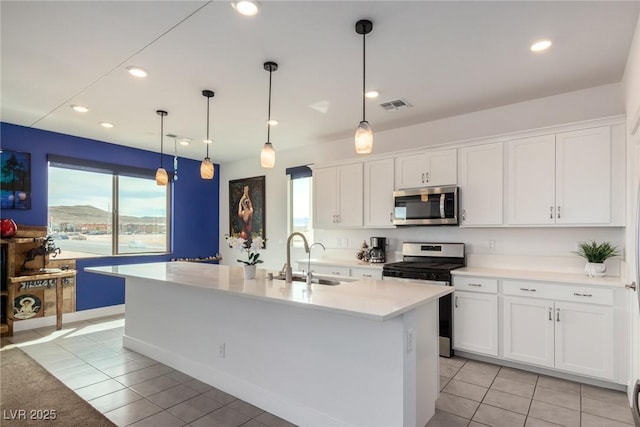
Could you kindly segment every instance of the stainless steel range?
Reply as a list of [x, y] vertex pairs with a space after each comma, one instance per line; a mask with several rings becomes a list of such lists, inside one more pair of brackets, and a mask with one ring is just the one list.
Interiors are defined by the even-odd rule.
[[[403, 262], [384, 264], [383, 269], [383, 278], [393, 279], [422, 281], [426, 284], [445, 286], [452, 286], [451, 270], [465, 266], [465, 252], [463, 243], [423, 243], [405, 242], [402, 246]], [[439, 318], [440, 356], [453, 357], [452, 340], [453, 323], [452, 318], [452, 295], [450, 294], [439, 299]]]

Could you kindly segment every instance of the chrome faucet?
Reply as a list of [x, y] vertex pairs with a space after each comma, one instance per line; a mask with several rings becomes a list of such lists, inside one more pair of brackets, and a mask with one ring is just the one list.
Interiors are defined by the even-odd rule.
[[292, 240], [296, 235], [301, 237], [303, 239], [305, 252], [310, 254], [310, 249], [306, 237], [302, 233], [298, 232], [294, 232], [289, 235], [287, 242], [286, 258], [285, 271], [285, 283], [292, 283], [292, 270], [290, 258], [290, 249]]
[[322, 247], [324, 251], [325, 250], [326, 250], [325, 246], [321, 243], [317, 242], [309, 246], [308, 259], [307, 271], [306, 280], [306, 284], [309, 285], [311, 284], [313, 277], [312, 271], [311, 271], [310, 267], [311, 249], [315, 246], [317, 245]]

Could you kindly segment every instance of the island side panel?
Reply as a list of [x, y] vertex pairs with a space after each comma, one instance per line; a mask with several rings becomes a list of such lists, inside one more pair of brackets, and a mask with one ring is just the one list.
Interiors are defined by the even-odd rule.
[[404, 408], [405, 414], [405, 425], [425, 426], [435, 413], [435, 402], [439, 395], [439, 351], [438, 298], [424, 304], [409, 312], [404, 314], [405, 378], [404, 384], [405, 390]]
[[297, 424], [306, 425], [359, 425], [374, 426], [407, 425], [404, 404], [406, 375], [404, 315], [382, 322], [286, 304], [277, 303], [199, 288], [143, 279], [126, 278], [126, 299], [125, 346], [131, 348]]

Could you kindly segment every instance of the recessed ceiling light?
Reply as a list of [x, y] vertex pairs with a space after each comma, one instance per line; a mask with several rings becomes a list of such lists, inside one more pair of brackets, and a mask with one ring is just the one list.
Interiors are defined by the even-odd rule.
[[267, 121], [267, 124], [271, 126], [274, 126], [279, 124], [278, 120], [274, 119], [271, 119]]
[[134, 66], [128, 66], [127, 69], [130, 74], [136, 77], [143, 78], [148, 76], [147, 71], [140, 67]]
[[371, 90], [371, 91], [366, 92], [365, 96], [371, 99], [376, 98], [379, 96], [379, 92], [375, 90]]
[[81, 113], [85, 113], [89, 111], [89, 109], [83, 106], [79, 105], [71, 105], [71, 108], [75, 111]]
[[232, 7], [239, 13], [244, 16], [254, 16], [258, 13], [259, 9], [259, 5], [257, 1], [240, 0], [242, 1], [236, 1], [231, 3]]
[[548, 40], [541, 40], [531, 45], [530, 50], [534, 52], [539, 52], [547, 50], [552, 44], [552, 42]]
[[191, 139], [189, 138], [182, 138], [178, 140], [179, 144], [183, 146], [187, 146], [190, 145], [191, 141]]
[[112, 128], [115, 126], [111, 123], [107, 122], [101, 122], [100, 125], [105, 128]]

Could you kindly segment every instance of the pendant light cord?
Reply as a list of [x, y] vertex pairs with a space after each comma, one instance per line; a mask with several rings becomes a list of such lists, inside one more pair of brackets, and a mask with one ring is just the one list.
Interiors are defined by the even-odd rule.
[[366, 69], [366, 65], [365, 61], [366, 55], [366, 34], [363, 34], [363, 88], [362, 92], [363, 114], [363, 121], [366, 121], [365, 111], [366, 105], [365, 101]]
[[163, 125], [164, 115], [161, 115], [161, 160], [160, 168], [163, 168], [163, 134], [164, 136]]
[[272, 79], [272, 71], [273, 70], [269, 69], [269, 83], [268, 104], [268, 111], [267, 132], [267, 143], [271, 142], [270, 141], [270, 128], [271, 124], [270, 123], [271, 103], [271, 99]]
[[209, 158], [209, 149], [210, 141], [209, 137], [210, 123], [210, 97], [207, 97], [207, 124], [206, 137], [207, 141], [206, 146], [206, 158]]

